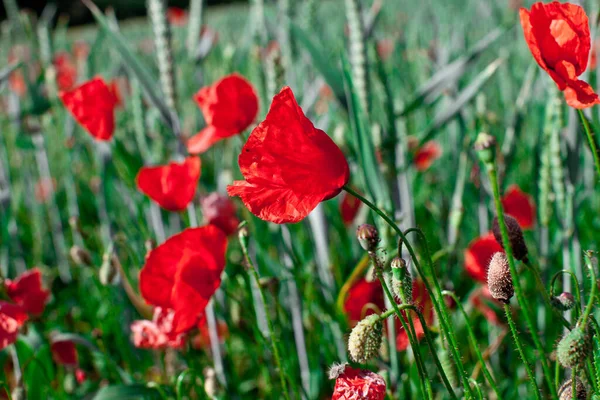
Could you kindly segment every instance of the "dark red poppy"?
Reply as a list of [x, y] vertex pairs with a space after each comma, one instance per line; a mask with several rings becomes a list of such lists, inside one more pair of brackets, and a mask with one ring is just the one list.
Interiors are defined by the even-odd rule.
[[346, 365], [341, 373], [337, 376], [332, 400], [384, 400], [386, 392], [386, 384], [384, 379], [379, 375], [373, 372], [366, 370], [355, 369]]
[[240, 222], [236, 214], [236, 209], [235, 205], [229, 197], [215, 192], [201, 199], [202, 214], [207, 224], [211, 224], [216, 226], [222, 230], [228, 236], [236, 232]]
[[424, 171], [428, 169], [433, 163], [435, 161], [441, 157], [442, 153], [442, 149], [438, 142], [433, 140], [427, 142], [417, 150], [414, 156], [413, 161], [415, 166], [418, 171]]
[[349, 168], [343, 153], [325, 132], [316, 128], [306, 117], [298, 105], [290, 88], [285, 86], [279, 94], [275, 96], [265, 120], [254, 129], [243, 148], [238, 160], [241, 171], [246, 181], [236, 181], [226, 189], [230, 196], [239, 196], [250, 211], [261, 219], [277, 223], [289, 223], [298, 222], [306, 217], [320, 202], [336, 196], [349, 179]]
[[482, 285], [474, 291], [469, 297], [469, 301], [477, 311], [481, 313], [487, 321], [497, 326], [503, 325], [496, 311], [492, 306], [493, 304], [497, 305], [496, 309], [501, 309], [502, 303], [499, 302], [492, 297], [487, 286], [488, 285]]
[[502, 203], [505, 213], [516, 219], [522, 229], [532, 229], [535, 223], [536, 209], [532, 197], [522, 191], [521, 190], [518, 185], [511, 185], [502, 198]]
[[132, 332], [134, 345], [139, 348], [150, 349], [181, 348], [184, 343], [184, 335], [174, 332], [174, 326], [173, 324], [175, 315], [174, 310], [155, 307], [152, 321], [146, 320], [138, 320], [133, 322], [130, 327]]
[[78, 365], [78, 355], [76, 347], [74, 342], [70, 340], [57, 340], [51, 342], [51, 350], [53, 359], [56, 363], [61, 365], [74, 367]]
[[26, 312], [22, 307], [18, 305], [0, 301], [0, 350], [15, 342], [18, 334], [19, 330], [28, 319], [28, 316]]
[[[423, 315], [425, 321], [428, 325], [433, 323], [434, 315], [433, 303], [424, 283], [420, 280], [414, 280], [412, 289], [413, 293], [413, 302], [419, 309]], [[400, 330], [398, 331], [396, 339], [397, 351], [405, 351], [410, 345], [407, 333], [402, 327], [399, 321], [396, 322]], [[417, 315], [411, 312], [404, 318], [411, 318], [414, 326], [417, 340], [421, 340], [425, 336], [425, 332], [420, 320]]]
[[472, 241], [464, 254], [464, 264], [466, 272], [474, 279], [485, 284], [487, 283], [487, 270], [493, 254], [503, 251], [502, 246], [496, 241], [492, 232], [490, 232]]
[[114, 132], [114, 111], [116, 104], [114, 96], [107, 85], [102, 78], [96, 77], [69, 91], [62, 92], [58, 95], [67, 109], [73, 116], [77, 122], [85, 128], [91, 136], [100, 141], [106, 141], [111, 139]]
[[345, 225], [351, 225], [355, 219], [361, 207], [361, 201], [349, 193], [344, 191], [340, 205], [340, 211], [343, 221]]
[[169, 7], [167, 10], [167, 18], [170, 24], [176, 26], [186, 26], [188, 19], [188, 15], [187, 11], [181, 8], [177, 7]]
[[73, 62], [69, 53], [65, 52], [59, 52], [55, 55], [53, 63], [56, 70], [56, 82], [59, 90], [64, 91], [71, 90], [75, 86], [77, 78], [77, 71], [76, 67]]
[[203, 153], [218, 141], [240, 133], [247, 129], [255, 119], [258, 113], [258, 98], [253, 87], [245, 78], [238, 74], [232, 74], [227, 76], [210, 86], [205, 87], [199, 90], [194, 97], [203, 114], [207, 126], [187, 141], [187, 150], [193, 154]]
[[344, 309], [352, 326], [361, 320], [366, 316], [374, 313], [383, 311], [385, 306], [382, 287], [378, 280], [370, 282], [363, 278], [353, 284], [344, 303]]
[[203, 314], [204, 310], [210, 299], [220, 285], [221, 277], [225, 264], [225, 254], [227, 243], [226, 235], [217, 226], [209, 225], [198, 228], [190, 228], [168, 239], [149, 253], [144, 266], [140, 274], [140, 284], [141, 294], [148, 303], [155, 306], [173, 310], [173, 332], [177, 334], [185, 332], [197, 324]]
[[167, 165], [141, 168], [136, 178], [138, 190], [145, 194], [158, 204], [163, 208], [170, 211], [183, 211], [193, 199], [196, 191], [201, 171], [201, 162], [199, 157], [193, 156], [185, 159], [182, 163], [172, 162]]
[[30, 314], [37, 315], [43, 313], [47, 300], [51, 292], [43, 289], [41, 277], [41, 274], [38, 268], [34, 268], [22, 274], [14, 280], [5, 279], [6, 293], [13, 302], [22, 307], [23, 311]]
[[556, 1], [548, 4], [535, 3], [530, 10], [520, 8], [520, 18], [524, 33], [525, 39], [535, 60], [550, 76], [555, 82], [560, 90], [565, 92], [567, 103], [574, 108], [585, 108], [600, 103], [598, 96], [590, 85], [577, 78], [586, 70], [591, 42], [588, 18], [583, 8], [577, 5], [568, 3], [560, 3]]

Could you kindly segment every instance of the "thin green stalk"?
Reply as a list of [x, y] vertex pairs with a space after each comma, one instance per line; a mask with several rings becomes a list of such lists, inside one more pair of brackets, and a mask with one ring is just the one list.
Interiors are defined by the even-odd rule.
[[577, 392], [576, 387], [577, 379], [577, 367], [574, 367], [572, 371], [571, 378], [571, 396], [572, 400], [577, 400]]
[[581, 318], [581, 328], [585, 330], [587, 323], [592, 312], [595, 301], [597, 294], [598, 288], [595, 270], [591, 260], [592, 252], [588, 251], [584, 253], [587, 267], [590, 272], [591, 276], [591, 293], [587, 305]]
[[[526, 324], [531, 333], [534, 344], [539, 354], [540, 363], [541, 363], [545, 379], [548, 385], [552, 398], [557, 398], [556, 388], [553, 384], [550, 370], [546, 361], [545, 352], [535, 328], [531, 315], [531, 313], [520, 282], [506, 225], [504, 218], [504, 214], [499, 189], [497, 173], [494, 162], [483, 163], [487, 171], [492, 189], [495, 206], [502, 238], [503, 245], [509, 265], [516, 295], [519, 304], [523, 310]], [[519, 337], [513, 335], [516, 343]]]
[[[274, 334], [273, 324], [268, 312], [265, 309], [265, 315], [267, 323], [272, 350], [276, 365], [278, 369], [281, 384], [285, 399], [290, 400], [289, 394], [287, 388], [287, 384], [285, 374], [282, 365], [278, 347], [275, 341]], [[248, 251], [248, 239], [247, 234], [245, 235], [240, 231], [239, 240], [245, 260], [254, 280], [257, 285], [262, 304], [266, 307], [266, 299], [260, 283], [260, 279], [257, 270], [252, 261]]]
[[526, 358], [522, 344], [519, 338], [519, 335], [516, 329], [516, 327], [511, 314], [510, 307], [508, 304], [504, 304], [504, 309], [509, 325], [510, 329], [519, 353], [522, 360], [524, 364], [530, 381], [533, 387], [537, 399], [542, 400], [541, 396], [532, 367]]
[[594, 137], [594, 133], [591, 130], [589, 123], [582, 110], [578, 109], [578, 113], [586, 134], [590, 148], [592, 153], [597, 174], [600, 178], [600, 157], [598, 151], [597, 145]]
[[482, 354], [478, 346], [476, 336], [472, 328], [470, 323], [469, 318], [461, 302], [458, 298], [454, 292], [445, 290], [442, 294], [453, 298], [464, 318], [467, 330], [471, 344], [481, 365], [484, 375], [488, 383], [499, 399], [502, 397], [494, 379], [488, 369]]
[[547, 308], [549, 308], [556, 318], [567, 328], [571, 327], [570, 326], [569, 322], [565, 319], [559, 311], [551, 305], [550, 298], [544, 284], [543, 284], [539, 270], [531, 261], [528, 257], [525, 263], [526, 265], [533, 274], [535, 279], [537, 290], [541, 292], [545, 304]]

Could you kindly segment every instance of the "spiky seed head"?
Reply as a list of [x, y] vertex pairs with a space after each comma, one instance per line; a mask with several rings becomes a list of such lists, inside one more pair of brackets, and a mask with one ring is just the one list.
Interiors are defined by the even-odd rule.
[[558, 344], [556, 350], [559, 363], [566, 368], [571, 368], [582, 365], [588, 356], [592, 351], [592, 342], [589, 333], [585, 330], [578, 326], [564, 336]]
[[[522, 230], [516, 219], [508, 215], [504, 215], [504, 219], [508, 232], [509, 241], [513, 252], [514, 257], [518, 260], [526, 262], [527, 260], [528, 250], [524, 238]], [[499, 225], [498, 219], [496, 216], [493, 221], [493, 226], [492, 228], [494, 236], [497, 242], [504, 248], [501, 232]]]
[[488, 288], [493, 298], [506, 304], [508, 304], [514, 293], [514, 288], [509, 266], [506, 256], [503, 252], [496, 252], [491, 259], [488, 270]]
[[360, 244], [363, 249], [369, 252], [373, 252], [376, 250], [380, 240], [378, 232], [376, 228], [372, 225], [367, 224], [363, 224], [358, 227], [356, 232], [357, 238]]
[[575, 303], [575, 299], [573, 295], [569, 292], [564, 292], [557, 296], [552, 296], [551, 301], [552, 306], [559, 310], [564, 311], [570, 310], [574, 307]]
[[496, 141], [495, 137], [481, 131], [478, 135], [473, 148], [477, 153], [482, 163], [486, 164], [494, 162], [495, 157], [496, 145]]
[[[559, 400], [569, 400], [573, 399], [572, 387], [572, 378], [564, 381], [560, 387], [558, 391]], [[579, 400], [583, 400], [587, 399], [587, 390], [584, 384], [579, 377], [575, 377], [575, 399]]]
[[382, 341], [383, 325], [377, 314], [373, 314], [366, 317], [362, 320], [353, 328], [348, 341], [348, 349], [352, 360], [359, 363], [365, 363], [378, 354]]
[[401, 300], [403, 304], [408, 304], [412, 302], [412, 278], [410, 272], [407, 267], [406, 261], [400, 257], [396, 257], [391, 261], [392, 277], [392, 290], [395, 296]]

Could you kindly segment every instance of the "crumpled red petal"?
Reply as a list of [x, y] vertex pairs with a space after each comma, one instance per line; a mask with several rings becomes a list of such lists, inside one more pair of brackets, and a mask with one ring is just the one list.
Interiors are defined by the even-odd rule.
[[503, 251], [502, 246], [496, 241], [492, 232], [490, 232], [472, 241], [464, 254], [464, 264], [466, 272], [475, 280], [485, 284], [487, 283], [487, 270], [489, 266], [489, 263], [494, 253]]
[[346, 366], [343, 372], [337, 377], [332, 398], [332, 400], [384, 400], [386, 392], [386, 384], [384, 379], [379, 375], [370, 371], [357, 369]]
[[380, 312], [384, 310], [385, 306], [382, 287], [378, 280], [370, 282], [363, 278], [353, 284], [353, 285], [348, 292], [348, 295], [344, 303], [344, 309], [352, 326], [368, 315], [372, 314], [376, 312]]
[[18, 305], [0, 301], [0, 350], [15, 342], [18, 334], [19, 330], [28, 319], [29, 318], [26, 312], [22, 307]]
[[73, 367], [79, 365], [77, 349], [74, 342], [70, 340], [58, 340], [51, 342], [51, 348], [52, 356], [55, 362], [60, 365], [69, 366]]
[[532, 229], [535, 223], [536, 211], [535, 205], [532, 198], [521, 190], [518, 185], [511, 185], [507, 190], [501, 201], [504, 209], [504, 213], [509, 215], [516, 219], [522, 229]]
[[41, 274], [38, 268], [34, 268], [22, 274], [15, 280], [6, 279], [5, 282], [6, 291], [10, 299], [20, 306], [26, 312], [30, 314], [37, 315], [42, 314], [50, 294], [49, 290], [44, 290], [42, 284]]
[[433, 163], [435, 161], [441, 157], [442, 153], [442, 149], [438, 142], [433, 140], [427, 142], [417, 150], [413, 159], [413, 163], [418, 171], [424, 171], [428, 169]]

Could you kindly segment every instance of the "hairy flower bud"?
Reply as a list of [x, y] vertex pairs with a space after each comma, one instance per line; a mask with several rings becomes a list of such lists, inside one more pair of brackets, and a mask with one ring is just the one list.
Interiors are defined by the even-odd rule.
[[[508, 215], [504, 215], [504, 221], [507, 228], [509, 240], [515, 259], [522, 261], [527, 262], [527, 258], [528, 250], [524, 238], [522, 230], [516, 219]], [[497, 217], [495, 217], [493, 221], [493, 228], [492, 228], [494, 236], [497, 242], [504, 248], [504, 245], [502, 240], [502, 236]]]
[[477, 153], [482, 163], [487, 164], [493, 162], [495, 158], [496, 142], [495, 137], [481, 131], [478, 135], [476, 140], [474, 144], [474, 149]]
[[572, 309], [575, 305], [575, 298], [571, 293], [567, 292], [563, 292], [558, 296], [552, 296], [551, 301], [552, 306], [562, 311], [566, 311]]
[[365, 363], [378, 354], [382, 341], [383, 326], [377, 314], [373, 314], [362, 319], [353, 329], [348, 340], [348, 350], [353, 361], [360, 363]]
[[399, 257], [395, 257], [391, 262], [392, 276], [392, 290], [395, 296], [401, 300], [403, 304], [410, 304], [412, 301], [412, 278], [406, 264], [405, 260]]
[[563, 367], [567, 368], [571, 368], [582, 365], [588, 356], [592, 351], [592, 342], [589, 333], [580, 327], [575, 327], [572, 331], [568, 332], [561, 340], [558, 344], [556, 350], [558, 360]]
[[491, 259], [488, 270], [488, 288], [493, 298], [502, 302], [508, 304], [514, 293], [514, 288], [509, 266], [508, 261], [505, 254], [501, 252], [496, 252]]
[[378, 244], [380, 240], [379, 235], [377, 230], [374, 226], [367, 224], [363, 224], [358, 227], [356, 232], [358, 241], [363, 249], [369, 252], [374, 252], [377, 248]]
[[81, 266], [92, 266], [92, 261], [91, 256], [88, 251], [77, 246], [72, 246], [69, 253], [71, 258], [76, 265]]
[[[564, 381], [560, 387], [558, 391], [559, 400], [569, 400], [573, 399], [572, 387], [572, 378]], [[579, 400], [583, 400], [587, 399], [587, 390], [583, 382], [577, 377], [575, 377], [575, 399]]]

